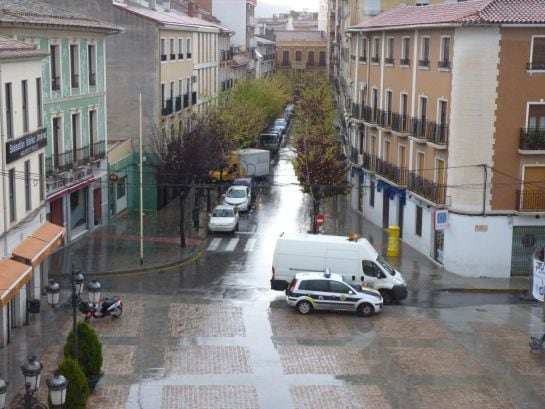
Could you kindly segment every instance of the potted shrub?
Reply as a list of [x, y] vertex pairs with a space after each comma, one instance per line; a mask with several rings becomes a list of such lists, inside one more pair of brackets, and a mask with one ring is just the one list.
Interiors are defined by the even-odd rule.
[[[78, 338], [78, 363], [88, 380], [89, 391], [93, 392], [96, 385], [103, 375], [101, 371], [103, 362], [102, 345], [94, 329], [84, 321], [80, 321], [77, 326]], [[70, 331], [64, 349], [64, 356], [74, 358], [73, 343], [73, 333]]]
[[62, 375], [65, 376], [68, 382], [66, 396], [65, 408], [74, 409], [85, 409], [89, 394], [89, 390], [87, 380], [85, 375], [80, 367], [74, 359], [70, 357], [66, 357], [59, 366], [59, 370]]

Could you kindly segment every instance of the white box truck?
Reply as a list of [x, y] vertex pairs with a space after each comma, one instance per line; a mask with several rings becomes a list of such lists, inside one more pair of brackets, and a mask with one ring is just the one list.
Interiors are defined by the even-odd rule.
[[368, 240], [361, 238], [353, 239], [343, 236], [319, 235], [288, 233], [282, 233], [278, 239], [273, 257], [271, 288], [275, 290], [285, 290], [297, 272], [324, 272], [327, 267], [331, 272], [340, 274], [345, 282], [356, 286], [364, 284], [381, 292], [385, 303], [402, 300], [407, 297], [407, 289], [406, 282], [399, 271], [390, 266], [384, 258], [377, 253]]
[[220, 170], [214, 170], [210, 172], [210, 179], [212, 182], [223, 181], [232, 182], [236, 177], [252, 176], [259, 179], [268, 177], [270, 173], [270, 154], [269, 150], [248, 148], [249, 149], [241, 149], [232, 152], [227, 165], [220, 174]]

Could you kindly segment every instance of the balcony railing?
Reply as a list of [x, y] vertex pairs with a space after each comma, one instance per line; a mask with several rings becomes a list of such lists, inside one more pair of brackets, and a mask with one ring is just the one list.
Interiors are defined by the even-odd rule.
[[161, 112], [162, 114], [162, 116], [166, 116], [172, 114], [174, 110], [174, 99], [171, 98], [166, 100]]
[[380, 57], [379, 57], [373, 56], [375, 57], [371, 57], [371, 62], [375, 64], [379, 64], [380, 62]]
[[392, 127], [392, 111], [378, 110], [378, 123], [380, 127], [387, 129], [391, 129]]
[[450, 69], [451, 66], [451, 62], [447, 60], [443, 60], [445, 61], [438, 61], [438, 68], [443, 69]]
[[520, 137], [519, 148], [522, 150], [545, 150], [545, 128], [521, 128], [520, 133]]
[[362, 155], [363, 159], [362, 166], [363, 168], [373, 172], [376, 171], [377, 167], [377, 156], [375, 155], [370, 154], [366, 152], [363, 152]]
[[410, 58], [404, 58], [400, 59], [400, 65], [405, 66], [410, 66]]
[[300, 61], [295, 61], [297, 62], [292, 63], [292, 69], [298, 69], [302, 70], [306, 69], [306, 64], [304, 62]]
[[167, 61], [167, 54], [161, 54], [161, 61]]
[[429, 180], [418, 175], [414, 172], [409, 172], [408, 189], [418, 195], [434, 203], [439, 204], [445, 204], [446, 185], [437, 184]]
[[399, 167], [382, 159], [378, 158], [376, 160], [377, 166], [376, 173], [388, 179], [398, 185], [402, 186], [406, 186], [408, 181], [408, 169]]
[[419, 67], [429, 67], [430, 65], [430, 61], [427, 59], [421, 59], [423, 60], [419, 60]]
[[189, 95], [183, 95], [183, 109], [187, 108], [189, 105]]
[[186, 58], [189, 59], [193, 58], [192, 57], [192, 53], [191, 52], [187, 52], [186, 54]]
[[527, 70], [545, 70], [545, 62], [530, 62], [528, 63], [527, 64]]
[[86, 147], [81, 147], [75, 150], [75, 162], [77, 166], [80, 166], [84, 164], [89, 162], [90, 156], [90, 150], [89, 146], [84, 146]]
[[350, 158], [351, 162], [355, 164], [359, 164], [359, 152], [357, 148], [352, 147], [350, 155]]
[[416, 138], [425, 140], [429, 140], [433, 139], [433, 137], [435, 130], [435, 123], [416, 118], [414, 118], [412, 126], [411, 135]]
[[91, 146], [91, 158], [95, 160], [98, 159], [104, 159], [106, 156], [106, 145], [105, 141], [100, 141], [93, 143]]
[[90, 72], [89, 75], [89, 86], [92, 87], [96, 87], [97, 83], [97, 76], [96, 72]]
[[392, 57], [387, 57], [389, 58], [385, 58], [385, 64], [389, 65], [393, 65], [394, 63], [394, 58]]
[[184, 54], [182, 53], [178, 53], [178, 58], [179, 60], [183, 60], [184, 56]]
[[61, 86], [60, 80], [60, 76], [52, 76], [51, 79], [51, 83], [52, 91], [59, 91]]
[[51, 157], [46, 157], [45, 162], [45, 168], [46, 176], [49, 176], [54, 173], [53, 172], [54, 168], [53, 163], [53, 158]]
[[379, 110], [377, 108], [367, 107], [369, 106], [364, 106], [362, 111], [363, 115], [363, 120], [370, 123], [374, 124], [378, 123]]
[[361, 106], [360, 104], [352, 103], [351, 109], [352, 117], [356, 119], [361, 119], [362, 117]]
[[438, 145], [448, 145], [449, 127], [447, 124], [440, 124], [436, 123], [435, 128], [432, 139], [429, 141], [431, 142]]
[[194, 105], [197, 103], [197, 91], [196, 93], [195, 91], [191, 93], [191, 104]]
[[411, 128], [412, 124], [411, 117], [407, 115], [403, 115], [396, 113], [392, 113], [392, 118], [391, 129], [396, 132], [403, 133], [410, 133]]
[[360, 56], [359, 58], [359, 62], [367, 62], [367, 57], [365, 56]]
[[182, 110], [182, 98], [183, 97], [179, 96], [175, 98], [175, 111], [177, 112]]
[[72, 168], [73, 166], [73, 155], [72, 150], [71, 150], [58, 154], [54, 154], [53, 157], [53, 168], [60, 172], [68, 170]]
[[522, 192], [517, 190], [516, 201], [516, 207], [517, 211], [539, 211], [541, 212], [545, 210], [545, 190], [530, 190]]

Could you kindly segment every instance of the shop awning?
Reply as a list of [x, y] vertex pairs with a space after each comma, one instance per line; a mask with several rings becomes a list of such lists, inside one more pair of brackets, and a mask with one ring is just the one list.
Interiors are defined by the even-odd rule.
[[65, 233], [64, 227], [51, 223], [47, 222], [38, 229], [31, 235], [22, 241], [12, 252], [13, 259], [34, 267], [38, 266], [51, 252], [61, 244]]
[[0, 262], [0, 305], [3, 306], [7, 304], [18, 292], [20, 288], [26, 284], [32, 278], [32, 266], [26, 265], [11, 259], [2, 259]]

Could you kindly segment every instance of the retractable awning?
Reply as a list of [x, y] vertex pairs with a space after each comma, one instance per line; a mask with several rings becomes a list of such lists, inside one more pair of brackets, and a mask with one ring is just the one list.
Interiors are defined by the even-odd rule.
[[21, 263], [11, 259], [2, 259], [0, 262], [0, 305], [3, 306], [7, 304], [18, 292], [20, 288], [26, 284], [32, 278], [32, 266]]
[[12, 252], [13, 259], [22, 262], [35, 268], [37, 266], [56, 248], [61, 244], [65, 233], [64, 227], [51, 223], [47, 222], [38, 229], [31, 235], [22, 241]]

